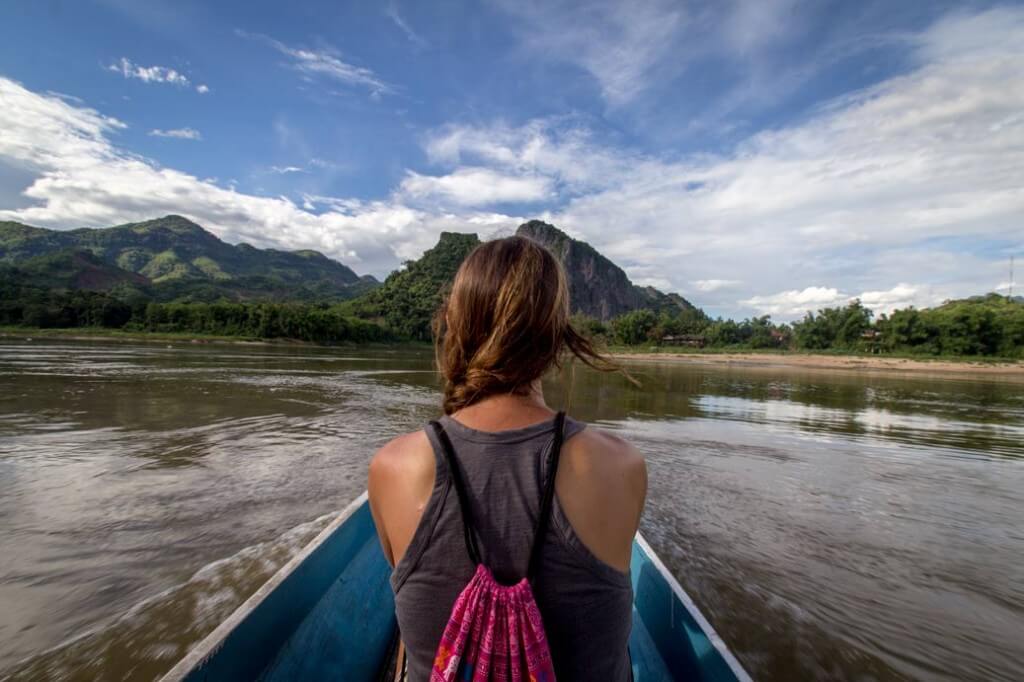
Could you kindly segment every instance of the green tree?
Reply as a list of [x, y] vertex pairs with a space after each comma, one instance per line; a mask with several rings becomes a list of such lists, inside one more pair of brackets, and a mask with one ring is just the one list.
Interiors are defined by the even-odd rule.
[[582, 335], [593, 341], [601, 341], [607, 338], [609, 334], [609, 329], [604, 323], [597, 319], [581, 313], [577, 313], [572, 316], [571, 323], [574, 329]]
[[750, 331], [747, 334], [747, 343], [751, 348], [760, 349], [775, 348], [780, 344], [774, 335], [775, 327], [772, 323], [769, 315], [764, 316], [750, 319], [744, 322]]
[[612, 320], [610, 324], [614, 340], [618, 343], [624, 345], [637, 345], [650, 340], [650, 334], [656, 326], [657, 318], [651, 310], [639, 309], [622, 315]]
[[808, 312], [802, 321], [793, 324], [793, 333], [797, 343], [801, 348], [818, 350], [827, 349], [837, 349], [854, 350], [861, 346], [864, 332], [871, 328], [872, 312], [863, 306], [859, 299], [855, 299], [844, 307], [820, 309], [817, 314]]

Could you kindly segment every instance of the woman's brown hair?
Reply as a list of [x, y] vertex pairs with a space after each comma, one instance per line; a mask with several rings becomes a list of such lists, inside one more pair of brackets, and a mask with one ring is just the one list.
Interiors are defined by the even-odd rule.
[[570, 321], [570, 307], [567, 279], [561, 264], [544, 246], [529, 238], [514, 236], [483, 243], [471, 252], [459, 268], [449, 294], [435, 317], [436, 359], [443, 383], [444, 413], [450, 414], [492, 395], [505, 394], [526, 394], [534, 381], [551, 368], [560, 366], [566, 351], [595, 369], [612, 370], [618, 369], [595, 350], [590, 341], [575, 330]]

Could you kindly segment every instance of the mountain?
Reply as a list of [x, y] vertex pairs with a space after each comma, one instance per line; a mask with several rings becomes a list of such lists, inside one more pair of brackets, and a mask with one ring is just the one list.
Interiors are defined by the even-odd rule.
[[346, 303], [347, 310], [356, 316], [381, 322], [404, 335], [421, 340], [430, 340], [432, 318], [441, 303], [446, 289], [464, 259], [480, 242], [476, 234], [442, 232], [438, 244], [424, 252], [420, 259], [407, 262], [404, 268], [391, 273], [382, 285], [360, 298]]
[[[437, 244], [380, 283], [314, 251], [291, 252], [227, 244], [197, 224], [181, 216], [171, 215], [154, 220], [100, 229], [51, 230], [10, 222], [0, 222], [0, 283], [12, 290], [89, 291], [104, 292], [118, 299], [187, 302], [242, 301], [343, 301], [342, 312], [382, 323], [403, 336], [429, 340], [431, 319], [461, 262], [480, 242], [476, 234], [442, 233]], [[635, 309], [675, 312], [695, 309], [680, 296], [633, 284], [623, 270], [586, 243], [573, 239], [552, 225], [536, 220], [522, 224], [516, 232], [542, 243], [560, 258], [568, 274], [572, 311], [605, 321]]]
[[157, 300], [209, 301], [218, 300], [337, 300], [351, 298], [379, 285], [373, 277], [361, 277], [349, 268], [315, 251], [286, 251], [256, 248], [247, 244], [231, 245], [182, 216], [170, 215], [154, 220], [100, 229], [51, 230], [10, 222], [0, 222], [0, 266], [12, 267], [40, 287], [108, 291], [129, 288]]
[[640, 309], [648, 309], [658, 312], [666, 311], [673, 313], [696, 309], [689, 301], [674, 293], [666, 294], [652, 287], [643, 287], [633, 284], [623, 270], [587, 243], [572, 238], [554, 226], [538, 220], [532, 220], [518, 227], [516, 234], [528, 237], [544, 245], [561, 260], [568, 277], [571, 304], [573, 312], [606, 321], [630, 311]]
[[122, 269], [104, 261], [88, 251], [69, 249], [64, 249], [55, 252], [39, 255], [25, 260], [18, 266], [7, 266], [7, 270], [18, 275], [17, 280], [24, 286], [45, 289], [53, 288], [60, 289], [98, 291], [109, 291], [119, 288], [135, 288], [144, 287], [148, 282], [145, 277]]
[[[380, 287], [359, 298], [345, 303], [345, 311], [362, 318], [376, 320], [405, 335], [422, 340], [430, 340], [432, 318], [462, 261], [480, 242], [477, 235], [443, 232], [436, 246], [426, 251], [420, 259], [407, 262], [404, 268], [393, 272]], [[539, 221], [531, 221], [520, 226], [517, 233], [542, 243], [561, 259], [568, 275], [572, 310], [604, 321], [632, 310], [641, 309], [675, 312], [695, 309], [689, 302], [676, 294], [665, 294], [653, 288], [633, 285], [621, 269], [585, 242], [574, 240], [553, 226]]]

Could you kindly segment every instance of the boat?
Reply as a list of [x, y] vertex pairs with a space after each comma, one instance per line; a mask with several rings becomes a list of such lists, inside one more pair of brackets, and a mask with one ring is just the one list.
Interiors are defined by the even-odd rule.
[[[266, 682], [299, 680], [396, 681], [402, 678], [398, 659], [400, 646], [389, 579], [390, 569], [380, 547], [364, 492], [317, 536], [163, 677], [164, 682], [259, 680]], [[710, 682], [747, 681], [751, 679], [639, 532], [632, 547], [631, 574], [634, 592], [633, 626], [629, 645], [635, 681], [642, 682], [669, 680], [698, 680]]]

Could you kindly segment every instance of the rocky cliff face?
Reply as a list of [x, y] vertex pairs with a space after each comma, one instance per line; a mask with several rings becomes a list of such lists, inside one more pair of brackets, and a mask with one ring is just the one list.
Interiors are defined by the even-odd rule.
[[[402, 334], [414, 338], [426, 340], [431, 338], [430, 322], [461, 263], [480, 242], [477, 235], [443, 232], [436, 246], [427, 250], [420, 259], [406, 263], [404, 267], [392, 273], [380, 287], [345, 304], [348, 312], [362, 318], [380, 321]], [[572, 310], [606, 321], [632, 310], [643, 309], [676, 311], [694, 308], [689, 302], [676, 294], [666, 294], [650, 287], [640, 287], [631, 283], [625, 272], [585, 242], [575, 240], [551, 225], [538, 221], [531, 221], [520, 226], [516, 233], [538, 241], [560, 258], [568, 274]]]
[[652, 287], [641, 287], [632, 283], [624, 271], [587, 243], [573, 239], [556, 227], [538, 220], [532, 220], [520, 226], [517, 231], [518, 235], [531, 238], [545, 246], [560, 258], [568, 276], [571, 304], [574, 313], [581, 313], [605, 321], [636, 309], [643, 309], [676, 311], [695, 308], [692, 304], [677, 294], [665, 294]]

